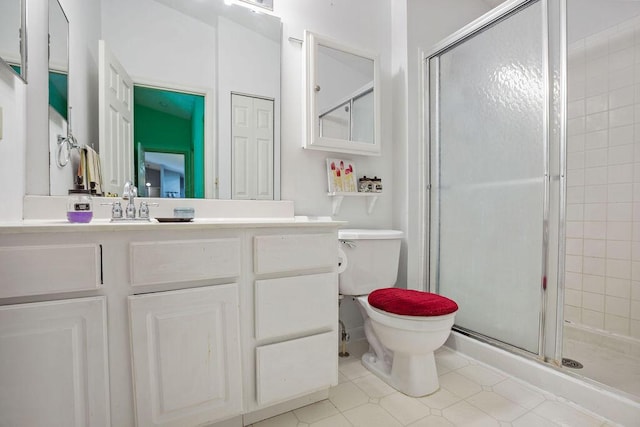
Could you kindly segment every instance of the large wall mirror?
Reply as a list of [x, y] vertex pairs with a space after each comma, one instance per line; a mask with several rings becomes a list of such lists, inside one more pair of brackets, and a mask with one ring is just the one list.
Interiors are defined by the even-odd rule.
[[381, 151], [380, 144], [380, 94], [378, 62], [375, 54], [347, 46], [314, 33], [305, 31], [306, 131], [305, 148], [364, 155], [379, 155]]
[[[106, 190], [122, 194], [121, 180], [135, 180], [140, 196], [258, 199], [265, 198], [263, 194], [247, 193], [245, 189], [256, 187], [245, 183], [253, 181], [265, 182], [257, 171], [265, 170], [264, 166], [243, 162], [241, 156], [256, 159], [251, 150], [265, 152], [255, 141], [252, 131], [243, 134], [238, 127], [238, 117], [266, 117], [258, 111], [242, 111], [232, 106], [232, 94], [241, 94], [258, 99], [273, 100], [273, 108], [269, 117], [272, 135], [270, 156], [264, 160], [270, 162], [266, 169], [271, 171], [272, 187], [268, 199], [280, 199], [280, 84], [281, 20], [271, 14], [258, 13], [238, 4], [227, 5], [223, 0], [111, 0], [102, 2], [98, 10], [102, 27], [100, 36], [111, 55], [109, 60], [117, 61], [131, 80], [132, 137], [114, 142], [120, 146], [108, 148], [101, 131], [98, 141], [77, 141], [97, 148], [102, 161], [103, 183]], [[74, 19], [83, 15], [74, 12], [71, 16], [71, 64], [74, 71], [74, 46], [86, 44], [74, 42]], [[97, 95], [100, 81], [97, 75], [88, 79]], [[111, 180], [109, 174], [117, 169], [121, 169], [122, 179]], [[107, 121], [100, 127], [96, 116], [93, 126], [105, 128], [115, 123]], [[97, 47], [100, 42], [95, 39], [96, 61], [101, 61]], [[118, 183], [110, 187], [104, 182], [106, 178]], [[105, 108], [105, 99], [100, 99], [98, 109]], [[96, 75], [104, 65], [96, 64]], [[110, 153], [118, 153], [115, 157], [104, 159]], [[126, 160], [119, 156], [124, 152], [129, 154]], [[74, 73], [68, 84], [73, 86]]]
[[7, 67], [20, 77], [25, 83], [27, 79], [26, 42], [26, 0], [2, 0], [0, 3], [0, 67]]

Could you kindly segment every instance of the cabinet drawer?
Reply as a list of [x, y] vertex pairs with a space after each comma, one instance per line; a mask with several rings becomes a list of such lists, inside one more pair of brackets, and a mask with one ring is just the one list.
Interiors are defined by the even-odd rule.
[[255, 285], [255, 327], [256, 339], [260, 340], [310, 332], [326, 331], [336, 329], [337, 321], [337, 306], [338, 294], [336, 273], [325, 273], [312, 275], [263, 280], [256, 280]]
[[132, 285], [136, 286], [167, 283], [174, 283], [209, 279], [230, 278], [240, 276], [240, 240], [236, 238], [221, 238], [217, 239], [174, 241], [132, 242], [130, 246], [131, 263], [130, 268]]
[[337, 267], [337, 238], [335, 234], [324, 233], [324, 234], [278, 235], [268, 236], [255, 236], [254, 241], [254, 273], [261, 274], [301, 271], [322, 268], [332, 268]]
[[270, 404], [311, 393], [337, 384], [338, 367], [337, 356], [337, 335], [335, 331], [270, 345], [262, 346], [256, 349], [257, 400], [259, 405]]
[[0, 284], [0, 298], [90, 290], [97, 289], [100, 285], [100, 246], [96, 244], [77, 244], [71, 245], [21, 246], [0, 248], [0, 270], [2, 277]]

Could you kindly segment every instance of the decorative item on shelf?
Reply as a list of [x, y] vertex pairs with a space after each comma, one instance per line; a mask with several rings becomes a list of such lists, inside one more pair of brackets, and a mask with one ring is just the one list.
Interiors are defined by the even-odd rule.
[[382, 192], [382, 180], [376, 176], [372, 179], [371, 178], [372, 188], [371, 192], [380, 193]]
[[327, 168], [329, 193], [353, 192], [357, 192], [357, 186], [354, 162], [348, 160], [327, 158]]
[[359, 183], [358, 190], [360, 192], [373, 192], [373, 183], [371, 179], [366, 177], [367, 176], [363, 176], [363, 177], [359, 179]]

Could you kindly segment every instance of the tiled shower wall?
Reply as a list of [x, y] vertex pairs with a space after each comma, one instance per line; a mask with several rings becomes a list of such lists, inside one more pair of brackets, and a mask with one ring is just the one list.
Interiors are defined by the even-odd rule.
[[640, 339], [640, 17], [583, 39], [570, 43], [568, 81], [567, 204], [565, 300], [565, 320], [603, 330]]

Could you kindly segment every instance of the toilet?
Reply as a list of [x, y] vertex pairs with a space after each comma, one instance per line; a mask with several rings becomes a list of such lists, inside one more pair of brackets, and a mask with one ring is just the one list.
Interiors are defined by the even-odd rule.
[[403, 232], [394, 230], [343, 229], [338, 232], [339, 242], [339, 291], [342, 296], [354, 296], [364, 320], [364, 330], [370, 349], [362, 357], [362, 362], [365, 367], [395, 389], [409, 396], [418, 397], [434, 393], [439, 387], [434, 355], [434, 351], [443, 345], [450, 333], [458, 306], [454, 301], [439, 295], [413, 290], [394, 288], [397, 277], [400, 248]]

